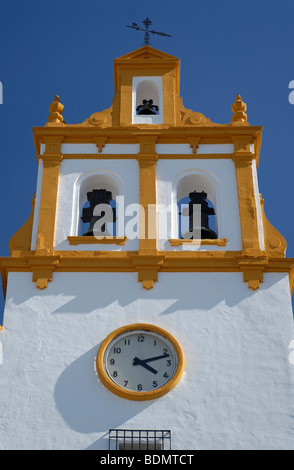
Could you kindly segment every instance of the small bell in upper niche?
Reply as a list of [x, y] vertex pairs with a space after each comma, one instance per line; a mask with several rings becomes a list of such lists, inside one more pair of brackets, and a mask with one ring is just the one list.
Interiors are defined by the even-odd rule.
[[159, 109], [158, 106], [153, 104], [153, 100], [152, 99], [148, 100], [144, 99], [143, 102], [143, 104], [140, 104], [136, 109], [138, 115], [154, 115], [158, 114]]

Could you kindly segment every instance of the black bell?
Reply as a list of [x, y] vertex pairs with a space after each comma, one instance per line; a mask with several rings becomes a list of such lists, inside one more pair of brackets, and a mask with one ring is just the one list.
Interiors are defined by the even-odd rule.
[[[204, 191], [200, 192], [193, 192], [189, 193], [190, 202], [189, 203], [189, 231], [185, 233], [182, 238], [189, 239], [197, 238], [206, 239], [216, 239], [217, 235], [214, 231], [209, 228], [209, 215], [215, 215], [215, 212], [213, 208], [208, 206], [207, 200], [207, 195]], [[201, 227], [194, 227], [194, 219], [193, 215], [194, 211], [194, 205], [201, 205]]]
[[136, 109], [138, 115], [154, 115], [158, 114], [158, 111], [159, 109], [157, 105], [153, 105], [153, 101], [152, 99], [148, 100], [144, 99], [143, 102], [143, 104], [140, 104]]
[[[93, 213], [96, 206], [100, 204], [105, 204], [110, 205], [112, 198], [112, 193], [103, 189], [96, 189], [91, 192], [87, 192], [87, 198], [91, 206], [83, 209], [81, 220], [85, 223], [90, 223], [88, 230], [82, 236], [95, 236], [93, 235], [101, 236], [105, 236], [110, 235], [106, 230], [106, 224], [101, 225], [101, 233], [95, 233], [98, 231], [94, 230], [95, 223], [105, 216], [105, 211], [102, 211], [100, 216], [94, 216]], [[116, 219], [116, 212], [115, 208], [111, 208], [112, 212], [112, 216], [111, 220], [107, 220], [107, 222], [114, 222]]]

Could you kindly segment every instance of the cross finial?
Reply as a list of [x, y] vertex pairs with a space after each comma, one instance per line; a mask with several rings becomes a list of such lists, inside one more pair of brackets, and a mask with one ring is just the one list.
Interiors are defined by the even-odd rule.
[[143, 31], [145, 32], [144, 37], [144, 45], [148, 45], [149, 46], [151, 45], [150, 38], [150, 34], [154, 34], [162, 36], [171, 37], [173, 37], [170, 35], [165, 33], [152, 30], [149, 29], [152, 24], [152, 22], [147, 16], [145, 20], [143, 20], [143, 26], [144, 24], [145, 28], [140, 28], [137, 24], [133, 22], [132, 25], [132, 26], [127, 25], [127, 27], [141, 31]]

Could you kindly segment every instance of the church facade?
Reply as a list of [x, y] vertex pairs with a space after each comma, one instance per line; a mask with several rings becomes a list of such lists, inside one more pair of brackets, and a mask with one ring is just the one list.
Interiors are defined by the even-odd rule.
[[289, 345], [294, 338], [291, 298], [294, 278], [294, 260], [286, 257], [286, 241], [267, 219], [258, 186], [258, 169], [262, 128], [248, 124], [245, 104], [239, 94], [232, 105], [232, 121], [226, 124], [214, 123], [202, 113], [185, 108], [180, 95], [180, 60], [147, 45], [114, 60], [114, 97], [110, 108], [95, 113], [80, 124], [65, 124], [62, 104], [57, 95], [49, 108], [50, 115], [45, 126], [33, 128], [38, 168], [38, 177], [30, 218], [9, 241], [10, 257], [0, 259], [1, 273], [5, 296], [5, 312], [0, 338], [2, 344], [0, 449], [186, 449], [293, 449], [294, 367], [289, 360]]

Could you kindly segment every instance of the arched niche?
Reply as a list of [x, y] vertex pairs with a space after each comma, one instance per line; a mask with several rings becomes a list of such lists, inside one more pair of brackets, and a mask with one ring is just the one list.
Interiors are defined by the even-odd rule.
[[[132, 106], [133, 118], [133, 123], [161, 124], [163, 122], [162, 87], [162, 77], [133, 77], [133, 102]], [[142, 106], [144, 102], [148, 102], [146, 106]]]
[[[195, 191], [201, 193], [202, 191], [207, 194], [207, 200], [208, 206], [214, 210], [215, 215], [209, 217], [209, 227], [216, 233], [219, 238], [222, 233], [221, 220], [221, 201], [219, 185], [216, 177], [208, 172], [200, 171], [190, 171], [179, 175], [175, 180], [173, 184], [172, 207], [173, 207], [172, 222], [172, 232], [174, 238], [181, 238], [181, 234], [189, 227], [188, 204], [190, 202], [189, 195]], [[180, 215], [181, 210], [180, 205], [184, 211], [184, 216]], [[180, 226], [184, 224], [186, 226]]]
[[71, 232], [71, 236], [81, 236], [85, 226], [82, 222], [81, 217], [83, 212], [83, 208], [87, 207], [88, 201], [87, 194], [95, 190], [104, 189], [112, 193], [111, 207], [115, 207], [117, 210], [117, 202], [118, 196], [124, 196], [124, 186], [120, 177], [113, 172], [99, 171], [95, 171], [93, 172], [88, 172], [80, 176], [75, 183], [74, 188], [74, 197], [73, 212]]
[[[159, 88], [158, 84], [154, 81], [150, 80], [144, 80], [140, 82], [139, 82], [136, 89], [136, 113], [137, 115], [141, 112], [138, 110], [144, 101], [152, 101], [153, 105], [158, 107], [159, 109]], [[154, 108], [154, 112], [155, 114], [159, 114], [159, 110]], [[141, 114], [144, 115], [144, 109]]]

